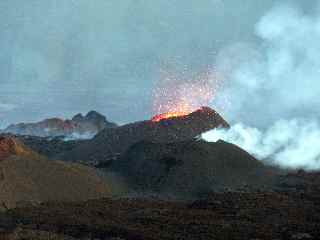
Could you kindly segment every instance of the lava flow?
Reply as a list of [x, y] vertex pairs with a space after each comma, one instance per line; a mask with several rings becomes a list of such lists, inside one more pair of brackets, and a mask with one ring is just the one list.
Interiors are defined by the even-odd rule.
[[189, 114], [189, 112], [170, 112], [166, 113], [160, 114], [154, 116], [151, 120], [151, 121], [156, 122], [158, 122], [162, 120], [178, 117], [185, 116]]

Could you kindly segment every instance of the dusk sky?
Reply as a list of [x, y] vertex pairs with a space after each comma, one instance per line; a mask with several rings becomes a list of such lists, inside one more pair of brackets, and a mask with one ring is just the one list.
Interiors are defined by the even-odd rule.
[[[155, 86], [162, 81], [163, 71], [173, 75], [174, 84], [167, 83], [172, 89], [190, 79], [196, 82], [204, 72], [213, 71], [219, 76], [228, 74], [218, 72], [221, 64], [228, 65], [227, 55], [231, 62], [241, 54], [251, 54], [251, 50], [245, 51], [246, 47], [257, 49], [272, 41], [270, 32], [266, 32], [258, 26], [270, 26], [261, 19], [279, 4], [280, 0], [241, 0], [203, 0], [199, 1], [173, 0], [154, 1], [142, 0], [33, 0], [24, 1], [18, 0], [0, 0], [0, 11], [0, 127], [4, 127], [10, 123], [35, 121], [54, 116], [67, 118], [78, 112], [86, 113], [90, 110], [96, 110], [106, 115], [109, 120], [122, 123], [150, 118], [154, 112], [153, 106]], [[286, 1], [302, 15], [310, 16], [310, 19], [319, 19], [317, 1], [297, 1]], [[233, 47], [241, 46], [241, 51], [235, 50], [229, 54], [220, 54]], [[303, 95], [306, 104], [314, 93]], [[292, 15], [290, 9], [277, 12]], [[226, 112], [227, 118], [234, 118], [232, 114]], [[294, 49], [303, 49], [294, 45]], [[233, 98], [228, 103], [233, 105]], [[256, 110], [254, 105], [251, 114]], [[295, 110], [291, 105], [289, 110]], [[214, 101], [210, 106], [215, 107]]]

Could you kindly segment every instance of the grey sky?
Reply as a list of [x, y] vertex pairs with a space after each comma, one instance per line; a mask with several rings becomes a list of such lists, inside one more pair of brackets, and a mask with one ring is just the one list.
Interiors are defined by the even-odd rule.
[[[100, 111], [110, 119], [119, 122], [125, 122], [148, 118], [152, 113], [152, 89], [159, 77], [159, 72], [163, 65], [176, 69], [187, 68], [190, 73], [198, 73], [214, 63], [220, 49], [238, 42], [247, 42], [251, 44], [260, 44], [254, 33], [254, 26], [269, 9], [281, 1], [271, 0], [159, 0], [93, 0], [0, 0], [0, 128], [11, 122], [33, 121], [52, 116], [68, 117], [78, 112], [86, 112], [92, 109]], [[306, 12], [314, 9], [315, 1], [297, 1], [293, 1]]]

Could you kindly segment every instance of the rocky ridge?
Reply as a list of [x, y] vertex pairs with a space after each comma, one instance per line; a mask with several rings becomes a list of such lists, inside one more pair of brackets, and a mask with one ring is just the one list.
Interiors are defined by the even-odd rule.
[[76, 115], [70, 120], [65, 120], [58, 118], [54, 118], [46, 119], [42, 121], [34, 123], [25, 123], [13, 124], [9, 126], [5, 129], [0, 132], [5, 133], [9, 133], [17, 135], [24, 135], [44, 137], [55, 137], [62, 136], [68, 139], [88, 138], [92, 138], [96, 134], [105, 128], [111, 128], [116, 127], [116, 124], [107, 121], [106, 117], [94, 111], [90, 111], [84, 117], [81, 113]]

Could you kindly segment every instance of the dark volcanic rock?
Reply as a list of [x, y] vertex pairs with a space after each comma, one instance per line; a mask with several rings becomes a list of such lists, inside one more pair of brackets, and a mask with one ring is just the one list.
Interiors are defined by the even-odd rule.
[[108, 199], [89, 201], [81, 203], [49, 203], [36, 207], [26, 207], [11, 210], [0, 216], [0, 239], [16, 240], [29, 239], [37, 240], [44, 239], [123, 239], [129, 240], [136, 239], [163, 240], [186, 239], [190, 240], [207, 239], [240, 239], [286, 239], [290, 240], [297, 239], [318, 239], [320, 232], [320, 202], [318, 193], [299, 194], [294, 193], [260, 192], [243, 193], [239, 192], [227, 192], [229, 193], [212, 194], [208, 198], [189, 203], [183, 202], [161, 201], [141, 199], [124, 199], [112, 200]]
[[299, 191], [308, 192], [308, 191], [315, 192], [320, 192], [320, 173], [318, 172], [307, 172], [303, 170], [299, 170], [297, 171], [289, 172], [288, 174], [280, 178], [278, 182], [277, 183], [278, 188], [281, 190]]
[[44, 137], [52, 137], [63, 136], [71, 138], [88, 138], [92, 137], [100, 131], [105, 128], [109, 128], [116, 127], [116, 124], [107, 121], [107, 119], [102, 115], [94, 111], [90, 111], [86, 116], [82, 116], [82, 114], [78, 114], [73, 117], [72, 120], [63, 120], [58, 118], [54, 118], [48, 119], [35, 123], [23, 123], [15, 124], [11, 125], [1, 132], [5, 133], [9, 133], [19, 135], [26, 135]]
[[33, 150], [51, 159], [56, 159], [56, 156], [64, 152], [70, 151], [76, 147], [80, 144], [89, 140], [73, 140], [65, 141], [63, 137], [57, 137], [51, 138], [32, 136], [15, 135], [14, 137], [19, 139], [21, 141], [27, 146]]
[[238, 189], [248, 187], [252, 189], [271, 188], [281, 174], [279, 170], [266, 166], [246, 152], [235, 145], [220, 141], [213, 143], [192, 140], [183, 142], [171, 143], [155, 143], [143, 141], [132, 146], [121, 158], [114, 162], [113, 168], [128, 178], [128, 182], [135, 188], [139, 190], [149, 191], [153, 191], [178, 195], [195, 195], [212, 191], [216, 191], [226, 189]]
[[63, 136], [55, 137], [43, 137], [24, 135], [17, 135], [9, 134], [5, 133], [7, 134], [0, 134], [0, 138], [7, 138], [5, 139], [12, 138], [17, 139], [29, 148], [34, 151], [38, 153], [51, 159], [57, 159], [56, 156], [64, 152], [70, 151], [82, 143], [87, 141], [89, 141], [84, 139], [72, 140], [65, 141], [65, 139]]
[[214, 128], [221, 127], [225, 128], [229, 127], [228, 123], [215, 111], [207, 107], [203, 107], [197, 111], [185, 116], [162, 120], [158, 122], [149, 121], [145, 121], [129, 124], [115, 128], [106, 128], [98, 134], [91, 140], [82, 144], [70, 151], [60, 156], [61, 159], [72, 161], [80, 161], [87, 162], [91, 161], [96, 162], [104, 162], [114, 158], [127, 150], [132, 145], [143, 140], [162, 143], [165, 142], [176, 142], [191, 139], [202, 133]]

